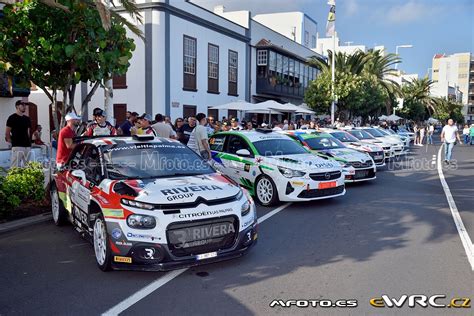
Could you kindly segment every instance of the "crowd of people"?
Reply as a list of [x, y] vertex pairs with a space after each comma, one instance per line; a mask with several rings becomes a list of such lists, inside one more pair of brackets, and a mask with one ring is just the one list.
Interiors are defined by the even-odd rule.
[[[333, 125], [326, 119], [273, 121], [271, 125], [267, 123], [257, 124], [257, 115], [241, 122], [235, 117], [223, 118], [218, 120], [212, 116], [207, 117], [204, 113], [199, 113], [195, 116], [191, 116], [184, 118], [176, 118], [173, 123], [170, 117], [157, 113], [154, 118], [149, 114], [145, 113], [140, 115], [136, 112], [127, 112], [125, 122], [115, 126], [106, 120], [107, 116], [106, 112], [100, 108], [94, 108], [93, 113], [93, 119], [85, 124], [75, 113], [68, 113], [65, 117], [66, 125], [58, 132], [53, 130], [51, 140], [52, 148], [57, 149], [56, 161], [60, 166], [65, 163], [75, 145], [73, 139], [77, 136], [107, 136], [122, 135], [127, 136], [148, 134], [177, 140], [194, 150], [206, 159], [210, 159], [210, 149], [207, 141], [209, 136], [217, 132], [236, 130], [253, 130], [257, 128], [270, 128], [276, 131], [304, 129], [318, 129], [322, 127], [360, 127], [362, 122], [348, 120], [344, 121], [337, 119]], [[26, 103], [18, 100], [15, 105], [17, 111], [9, 117], [6, 125], [5, 140], [11, 144], [12, 152], [11, 166], [22, 166], [26, 164], [31, 147], [41, 148], [43, 155], [49, 159], [49, 147], [42, 139], [42, 128], [39, 124], [34, 132], [30, 134], [31, 120], [26, 114]], [[378, 125], [385, 129], [389, 128], [397, 132], [402, 128], [415, 133], [414, 145], [423, 146], [425, 139], [427, 144], [433, 144], [433, 135], [436, 127], [432, 124], [414, 123], [397, 124], [397, 122], [375, 121], [367, 125]], [[466, 124], [462, 130], [463, 139], [465, 144], [474, 145], [474, 123], [470, 127]]]

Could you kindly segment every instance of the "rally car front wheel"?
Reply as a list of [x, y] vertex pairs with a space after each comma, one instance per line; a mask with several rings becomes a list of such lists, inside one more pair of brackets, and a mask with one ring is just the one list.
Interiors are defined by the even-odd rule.
[[271, 178], [267, 176], [263, 175], [256, 180], [255, 187], [255, 195], [259, 203], [264, 206], [272, 206], [278, 202], [278, 193], [275, 185]]
[[107, 271], [111, 269], [111, 253], [107, 231], [106, 224], [102, 215], [97, 217], [97, 218], [94, 224], [93, 234], [93, 238], [94, 250], [97, 263], [99, 267], [102, 271]]
[[57, 189], [54, 183], [51, 187], [51, 197], [52, 215], [55, 225], [59, 226], [63, 225], [67, 223], [68, 213], [59, 197], [59, 194]]

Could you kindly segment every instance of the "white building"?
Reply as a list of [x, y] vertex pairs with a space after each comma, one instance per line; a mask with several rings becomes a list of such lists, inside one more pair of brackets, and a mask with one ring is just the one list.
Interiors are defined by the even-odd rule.
[[312, 49], [316, 48], [317, 38], [317, 22], [305, 13], [301, 12], [283, 12], [281, 13], [260, 14], [253, 16], [253, 20], [273, 30], [298, 43], [308, 48]]
[[[336, 33], [335, 42], [335, 49], [336, 53], [339, 52], [345, 53], [351, 55], [358, 51], [366, 52], [367, 50], [366, 45], [341, 45], [340, 39]], [[328, 56], [328, 51], [333, 51], [334, 41], [332, 37], [330, 38], [317, 38], [317, 45], [314, 51], [321, 55]]]

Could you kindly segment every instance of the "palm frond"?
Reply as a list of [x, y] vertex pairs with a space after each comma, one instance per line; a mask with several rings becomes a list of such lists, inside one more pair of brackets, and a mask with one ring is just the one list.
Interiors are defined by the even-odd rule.
[[144, 41], [145, 39], [144, 33], [143, 33], [137, 25], [129, 21], [125, 18], [116, 12], [114, 11], [110, 11], [111, 16], [118, 21], [123, 24], [134, 34]]

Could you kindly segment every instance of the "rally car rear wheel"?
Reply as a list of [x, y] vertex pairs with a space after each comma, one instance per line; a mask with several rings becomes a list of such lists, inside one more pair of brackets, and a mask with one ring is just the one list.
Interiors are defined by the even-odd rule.
[[96, 260], [98, 265], [101, 270], [106, 271], [110, 270], [111, 266], [111, 253], [107, 231], [106, 224], [102, 215], [99, 215], [94, 223], [93, 236], [94, 249]]
[[264, 206], [270, 206], [276, 204], [278, 201], [278, 193], [275, 185], [273, 181], [268, 177], [264, 175], [257, 179], [255, 186], [255, 195], [259, 203]]
[[55, 225], [60, 226], [66, 224], [67, 222], [68, 213], [59, 197], [59, 194], [57, 189], [54, 183], [51, 187], [51, 196], [52, 214]]

